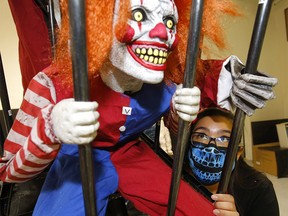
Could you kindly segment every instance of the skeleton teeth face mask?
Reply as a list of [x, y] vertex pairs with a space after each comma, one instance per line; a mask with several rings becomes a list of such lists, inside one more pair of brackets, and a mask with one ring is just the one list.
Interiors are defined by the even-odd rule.
[[[144, 82], [154, 84], [161, 82], [164, 77], [164, 71], [166, 68], [166, 60], [169, 54], [177, 44], [176, 25], [178, 21], [178, 15], [176, 7], [173, 0], [131, 0], [131, 6], [132, 16], [128, 23], [127, 30], [122, 40], [120, 41], [114, 38], [113, 44], [110, 56], [111, 63], [117, 68], [129, 75]], [[115, 19], [117, 19], [117, 12], [115, 12]]]
[[[226, 150], [219, 150], [215, 144], [211, 144], [207, 145], [206, 144], [196, 143], [198, 147], [191, 147], [188, 153], [189, 164], [195, 178], [199, 181], [204, 185], [212, 185], [219, 182], [220, 180], [223, 167], [226, 154]], [[235, 161], [233, 167], [234, 170], [235, 165]]]

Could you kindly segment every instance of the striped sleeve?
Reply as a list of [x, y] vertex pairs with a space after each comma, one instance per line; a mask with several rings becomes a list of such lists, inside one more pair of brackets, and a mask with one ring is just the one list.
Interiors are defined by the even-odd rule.
[[53, 107], [56, 101], [56, 95], [53, 83], [49, 77], [41, 72], [32, 79], [29, 85], [20, 108], [17, 114], [12, 127], [4, 143], [4, 155], [0, 160], [0, 180], [7, 182], [22, 182], [32, 178], [46, 168], [54, 159], [59, 151], [60, 145], [52, 130], [52, 125], [50, 122], [50, 115]]

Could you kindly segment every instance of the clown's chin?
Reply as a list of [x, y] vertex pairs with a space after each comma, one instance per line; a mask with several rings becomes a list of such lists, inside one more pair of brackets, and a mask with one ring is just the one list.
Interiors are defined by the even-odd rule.
[[161, 71], [145, 70], [142, 75], [142, 77], [140, 77], [140, 81], [141, 79], [144, 83], [151, 84], [157, 84], [163, 81], [164, 77], [164, 73], [165, 72]]
[[124, 72], [128, 75], [135, 78], [136, 79], [148, 84], [157, 84], [162, 82], [164, 78], [164, 71], [159, 70], [155, 70], [145, 67], [134, 61], [134, 64], [130, 64], [129, 67], [127, 67], [123, 68], [123, 72]]

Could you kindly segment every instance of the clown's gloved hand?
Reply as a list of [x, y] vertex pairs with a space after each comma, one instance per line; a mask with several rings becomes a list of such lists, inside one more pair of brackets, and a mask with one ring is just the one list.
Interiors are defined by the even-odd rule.
[[172, 101], [173, 107], [180, 118], [185, 121], [192, 122], [196, 117], [199, 110], [200, 98], [200, 91], [198, 87], [188, 88], [183, 88], [183, 84], [179, 84], [181, 85], [178, 85], [175, 93], [172, 98]]
[[87, 144], [94, 140], [97, 134], [97, 131], [99, 127], [99, 123], [98, 118], [99, 118], [99, 114], [96, 110], [98, 106], [97, 102], [82, 102], [74, 101], [74, 99], [65, 99], [56, 104], [53, 109], [51, 114], [51, 118], [53, 126], [53, 131], [55, 135], [59, 140], [60, 142], [70, 144]]
[[232, 89], [230, 94], [232, 101], [234, 105], [242, 110], [249, 116], [253, 114], [256, 108], [263, 108], [266, 101], [275, 98], [275, 96], [273, 92], [272, 87], [276, 85], [278, 81], [277, 78], [270, 77], [269, 75], [257, 71], [255, 75], [249, 74], [243, 74], [245, 67], [236, 56], [232, 56], [228, 65], [227, 65], [231, 72], [232, 76], [233, 84]]

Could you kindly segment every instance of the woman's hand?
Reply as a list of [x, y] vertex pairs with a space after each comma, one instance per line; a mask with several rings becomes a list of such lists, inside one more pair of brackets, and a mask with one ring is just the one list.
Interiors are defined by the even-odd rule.
[[214, 214], [218, 216], [239, 216], [239, 214], [237, 211], [235, 203], [234, 198], [232, 195], [228, 194], [214, 194], [210, 197], [216, 202], [214, 204], [215, 208], [213, 211]]

